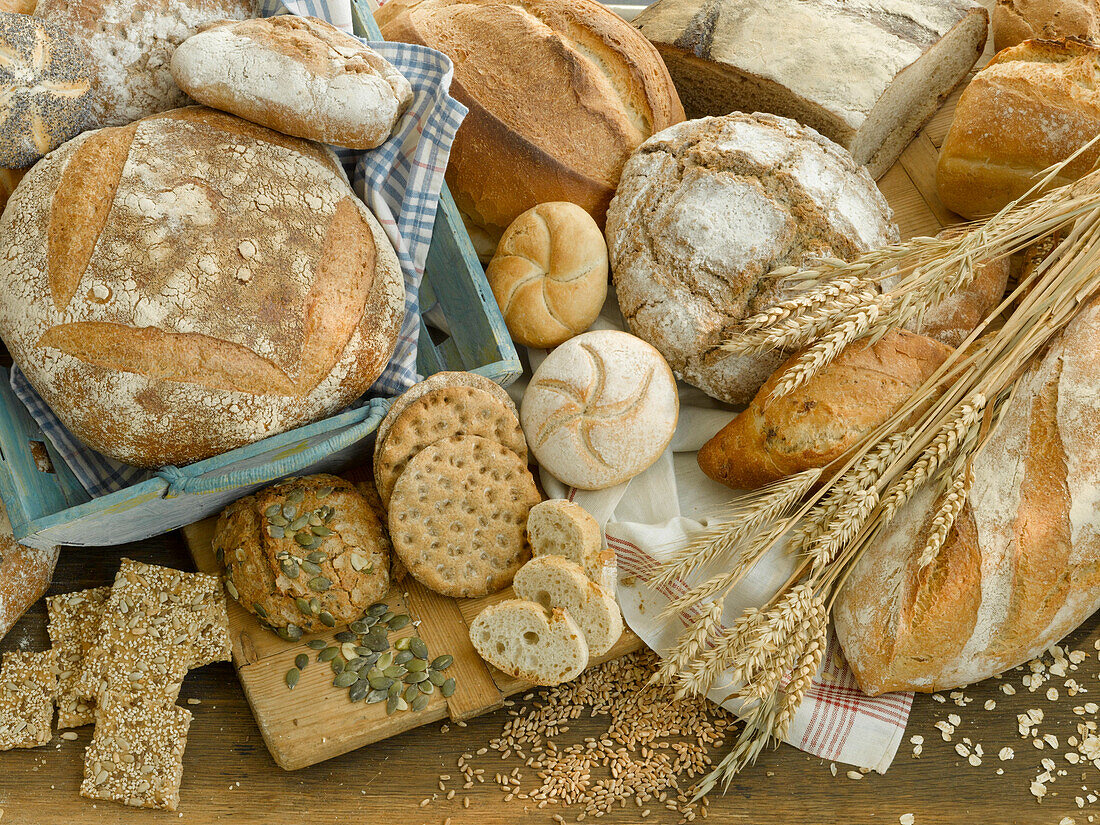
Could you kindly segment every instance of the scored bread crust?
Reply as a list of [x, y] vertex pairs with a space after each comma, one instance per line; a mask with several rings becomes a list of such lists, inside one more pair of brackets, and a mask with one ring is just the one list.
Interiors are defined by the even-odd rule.
[[750, 356], [730, 356], [723, 348], [747, 316], [765, 310], [783, 297], [775, 281], [764, 278], [773, 269], [787, 266], [810, 267], [819, 255], [849, 260], [899, 239], [890, 208], [865, 169], [856, 165], [845, 149], [789, 119], [769, 115], [736, 113], [681, 123], [649, 139], [631, 156], [608, 214], [607, 235], [610, 261], [619, 304], [630, 330], [657, 347], [678, 377], [729, 404], [746, 404], [785, 357], [778, 350]]
[[36, 390], [76, 436], [98, 451], [129, 464], [151, 467], [192, 462], [330, 415], [360, 396], [381, 372], [392, 353], [404, 310], [403, 282], [397, 258], [379, 223], [353, 192], [336, 158], [319, 145], [286, 136], [214, 110], [191, 106], [129, 125], [85, 133], [38, 162], [22, 181], [0, 219], [0, 234], [11, 242], [10, 253], [0, 263], [0, 335]]
[[453, 143], [447, 177], [459, 209], [488, 235], [491, 246], [520, 213], [544, 201], [569, 201], [589, 211], [601, 227], [624, 162], [631, 151], [651, 134], [684, 119], [683, 109], [666, 69], [655, 48], [628, 23], [594, 0], [419, 0], [391, 0], [375, 14], [385, 39], [426, 45], [444, 52], [456, 64], [451, 93], [470, 109]]
[[920, 562], [941, 503], [932, 485], [922, 488], [857, 562], [839, 593], [833, 614], [839, 639], [862, 689], [873, 695], [895, 690], [935, 691], [976, 682], [1011, 668], [1041, 654], [1100, 607], [1100, 442], [1095, 433], [1100, 416], [1100, 399], [1095, 390], [1095, 376], [1100, 373], [1100, 300], [1087, 305], [1048, 349], [1039, 363], [1023, 376], [998, 428], [974, 460], [974, 486], [942, 549], [925, 565]]
[[479, 655], [490, 664], [506, 673], [537, 685], [552, 686], [570, 681], [580, 675], [588, 664], [589, 650], [583, 633], [575, 621], [564, 611], [559, 609], [547, 610], [535, 602], [512, 599], [488, 606], [476, 617], [470, 628], [470, 638]]
[[[941, 200], [949, 208], [968, 219], [994, 213], [1035, 185], [1037, 174], [1068, 157], [1100, 132], [1100, 46], [1074, 40], [1058, 41], [1031, 40], [998, 53], [971, 81], [960, 96], [949, 131], [942, 146], [937, 168], [937, 187]], [[1065, 185], [1091, 171], [1100, 154], [1100, 147], [1092, 146], [1063, 168], [1049, 186]]]
[[614, 593], [589, 579], [583, 567], [565, 558], [554, 555], [544, 555], [530, 559], [517, 573], [513, 582], [514, 593], [521, 599], [538, 603], [548, 609], [561, 609], [571, 616], [582, 630], [591, 655], [599, 656], [610, 650], [622, 635], [623, 621]]
[[997, 0], [992, 15], [992, 31], [995, 51], [1000, 51], [1030, 39], [1052, 40], [1073, 37], [1095, 41], [1100, 39], [1100, 3], [1095, 0]]

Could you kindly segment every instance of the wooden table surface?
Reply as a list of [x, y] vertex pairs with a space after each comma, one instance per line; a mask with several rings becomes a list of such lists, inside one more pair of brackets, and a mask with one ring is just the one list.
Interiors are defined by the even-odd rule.
[[[441, 824], [450, 816], [452, 825], [501, 825], [518, 821], [551, 822], [558, 805], [525, 814], [522, 802], [506, 802], [491, 781], [469, 790], [470, 808], [441, 799], [422, 809], [419, 802], [434, 793], [439, 773], [453, 773], [459, 755], [486, 745], [507, 719], [506, 710], [471, 721], [467, 728], [430, 726], [301, 771], [289, 773], [277, 768], [266, 751], [231, 666], [223, 663], [190, 673], [179, 700], [198, 698], [186, 753], [180, 811], [174, 813], [141, 811], [79, 798], [83, 751], [92, 728], [80, 729], [78, 741], [56, 740], [46, 748], [0, 753], [0, 824], [5, 825], [98, 825], [102, 823], [231, 822], [240, 825], [352, 823], [398, 825]], [[1069, 646], [1089, 653], [1077, 672], [1053, 678], [1033, 694], [1021, 685], [1024, 670], [1004, 677], [1018, 689], [1014, 697], [1003, 694], [995, 680], [966, 689], [966, 707], [918, 695], [902, 749], [890, 772], [850, 781], [842, 764], [833, 777], [829, 764], [787, 746], [765, 753], [758, 764], [739, 777], [726, 796], [712, 799], [708, 820], [723, 823], [899, 823], [901, 815], [912, 812], [915, 823], [1019, 823], [1055, 825], [1070, 816], [1077, 824], [1089, 822], [1090, 805], [1079, 810], [1074, 800], [1083, 785], [1100, 788], [1100, 770], [1071, 765], [1048, 747], [1041, 751], [1018, 735], [1016, 715], [1035, 707], [1044, 710], [1043, 733], [1054, 733], [1063, 752], [1077, 724], [1096, 715], [1076, 716], [1071, 709], [1100, 696], [1100, 663], [1092, 642], [1100, 637], [1100, 628], [1093, 619], [1069, 639]], [[110, 584], [122, 556], [193, 570], [181, 536], [175, 533], [133, 545], [107, 549], [64, 549], [51, 593]], [[44, 604], [38, 604], [0, 644], [0, 650], [47, 647]], [[1045, 756], [1070, 773], [1051, 783], [1041, 805], [1029, 794], [1029, 786]], [[604, 732], [607, 723], [597, 719], [579, 721], [555, 741], [562, 745]], [[972, 768], [953, 748], [964, 737], [984, 745], [982, 765]], [[933, 725], [954, 712], [962, 718], [951, 743], [944, 742]], [[644, 825], [675, 823], [679, 817], [655, 804]], [[641, 823], [639, 810], [628, 808], [600, 820], [607, 823]], [[521, 763], [486, 758], [481, 764], [489, 774]], [[922, 756], [914, 760], [908, 738], [915, 733], [926, 737]], [[1070, 699], [1062, 683], [1072, 677], [1089, 692]], [[1015, 760], [1001, 763], [996, 755], [1004, 745], [1015, 749]], [[1061, 698], [1050, 702], [1044, 692], [1056, 685]], [[997, 703], [992, 711], [982, 709], [989, 698]]]

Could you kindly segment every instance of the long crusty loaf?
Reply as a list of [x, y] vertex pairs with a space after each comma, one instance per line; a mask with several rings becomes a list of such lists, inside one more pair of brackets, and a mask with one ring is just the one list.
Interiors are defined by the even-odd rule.
[[[969, 219], [993, 213], [1035, 185], [1036, 175], [1055, 163], [1065, 160], [1100, 131], [1100, 47], [1080, 41], [1049, 41], [1031, 40], [998, 53], [973, 79], [959, 99], [952, 124], [943, 144], [937, 168], [937, 189], [946, 207]], [[1094, 145], [1067, 165], [1053, 182], [1054, 186], [1066, 184], [1089, 172], [1100, 155], [1100, 147]]]
[[921, 559], [940, 503], [933, 488], [924, 488], [897, 516], [881, 538], [857, 561], [839, 594], [833, 614], [840, 642], [863, 690], [872, 694], [908, 689], [932, 691], [975, 682], [1025, 662], [1059, 640], [1100, 607], [1100, 442], [1095, 431], [1100, 420], [1100, 398], [1095, 389], [1100, 367], [1100, 299], [1085, 307], [1022, 380], [999, 427], [975, 460], [973, 492], [941, 549], [928, 559]]
[[776, 400], [771, 395], [786, 370], [801, 354], [794, 355], [769, 378], [746, 409], [737, 416], [699, 450], [697, 458], [700, 467], [710, 478], [737, 489], [755, 489], [792, 474], [816, 467], [826, 467], [840, 459], [869, 432], [889, 418], [934, 372], [952, 351], [950, 347], [928, 337], [902, 330], [891, 332], [873, 344], [858, 342], [845, 349], [835, 360], [797, 390]]

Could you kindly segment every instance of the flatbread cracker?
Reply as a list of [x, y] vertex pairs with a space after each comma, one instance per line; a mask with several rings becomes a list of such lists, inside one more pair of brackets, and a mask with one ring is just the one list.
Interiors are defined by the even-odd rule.
[[51, 742], [54, 701], [57, 691], [57, 653], [53, 649], [42, 652], [11, 652], [4, 654], [0, 668], [0, 751], [16, 748], [30, 748], [43, 746]]
[[101, 587], [54, 596], [47, 599], [48, 620], [48, 633], [58, 657], [58, 667], [57, 728], [62, 729], [79, 727], [94, 722], [94, 699], [80, 695], [76, 688], [81, 667], [87, 653], [99, 640], [99, 630], [105, 604], [111, 591], [111, 587]]

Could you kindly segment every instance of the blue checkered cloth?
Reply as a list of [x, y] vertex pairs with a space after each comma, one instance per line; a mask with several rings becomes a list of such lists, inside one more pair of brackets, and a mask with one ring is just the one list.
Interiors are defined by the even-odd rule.
[[[416, 365], [420, 320], [419, 294], [451, 143], [468, 109], [448, 95], [454, 68], [447, 56], [423, 46], [363, 40], [400, 70], [413, 86], [415, 98], [387, 143], [366, 153], [336, 148], [356, 191], [377, 217], [397, 252], [405, 280], [406, 312], [393, 357], [366, 397], [392, 396], [403, 392], [419, 380]], [[18, 368], [11, 369], [11, 387], [89, 494], [95, 498], [139, 483], [154, 475], [149, 471], [122, 464], [93, 451], [73, 436], [41, 399]], [[351, 33], [352, 21], [350, 0], [258, 0], [257, 13], [264, 17], [287, 13], [315, 16]]]

